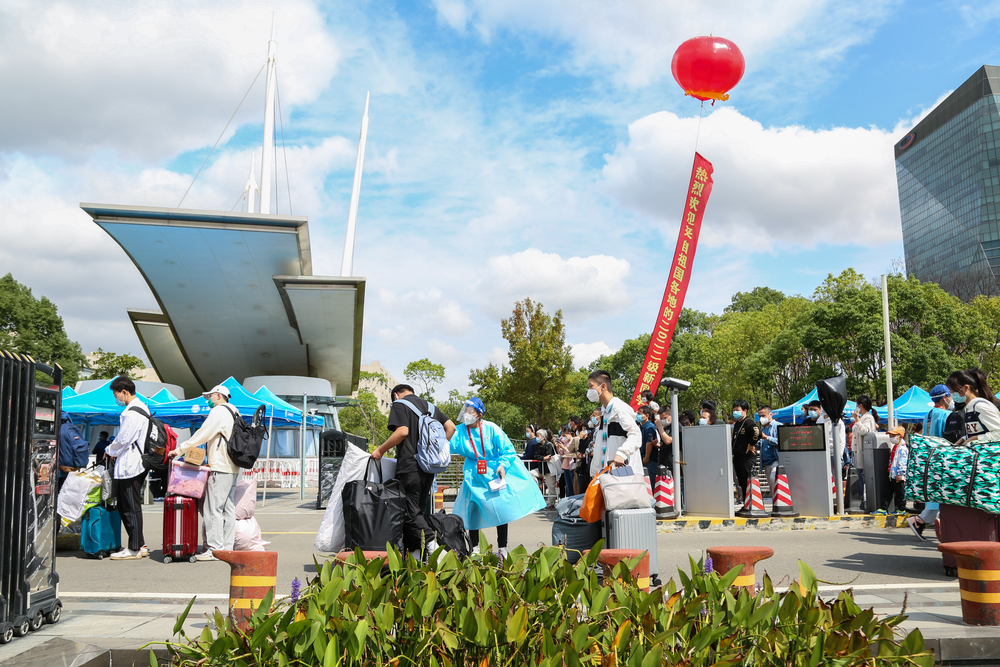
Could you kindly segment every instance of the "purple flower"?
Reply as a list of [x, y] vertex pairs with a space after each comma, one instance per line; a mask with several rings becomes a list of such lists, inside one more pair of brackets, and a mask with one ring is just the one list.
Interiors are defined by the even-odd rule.
[[292, 603], [296, 603], [300, 597], [300, 593], [301, 583], [296, 577], [291, 583], [291, 599]]
[[714, 566], [713, 561], [710, 555], [707, 555], [704, 564], [704, 574], [710, 574], [714, 571]]

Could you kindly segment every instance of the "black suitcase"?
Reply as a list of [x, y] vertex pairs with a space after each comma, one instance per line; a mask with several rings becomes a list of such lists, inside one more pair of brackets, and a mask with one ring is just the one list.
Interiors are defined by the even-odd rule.
[[601, 521], [589, 523], [579, 518], [564, 518], [560, 517], [553, 522], [551, 537], [552, 546], [564, 545], [567, 550], [566, 554], [568, 562], [575, 564], [580, 558], [583, 552], [592, 548], [603, 537], [603, 525]]
[[[935, 529], [939, 542], [944, 543], [964, 541], [982, 541], [995, 542], [1000, 541], [1000, 528], [998, 528], [998, 516], [975, 508], [941, 504], [938, 517], [935, 522]], [[957, 561], [954, 555], [946, 553], [941, 553], [946, 576], [957, 576]]]
[[[367, 465], [364, 478], [346, 483], [342, 495], [345, 531], [345, 548], [352, 549], [359, 547], [363, 550], [384, 551], [388, 542], [403, 550], [403, 531], [406, 502], [405, 492], [400, 482], [394, 479], [383, 481], [381, 462], [372, 458]], [[379, 482], [369, 481], [373, 462], [378, 473]]]

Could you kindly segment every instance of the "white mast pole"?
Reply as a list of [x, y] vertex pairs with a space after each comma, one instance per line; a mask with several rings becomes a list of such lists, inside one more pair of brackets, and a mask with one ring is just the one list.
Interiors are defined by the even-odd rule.
[[353, 271], [353, 259], [355, 240], [355, 232], [360, 193], [369, 119], [368, 115], [370, 91], [366, 95], [365, 111], [362, 120], [358, 151], [350, 205], [343, 257], [341, 275], [345, 277], [351, 276]]
[[255, 157], [255, 152], [252, 152], [250, 174], [245, 189], [244, 195], [247, 201], [247, 213], [254, 213], [255, 203], [255, 194], [257, 191], [257, 186], [254, 169]]
[[271, 180], [272, 176], [271, 171], [274, 147], [273, 142], [276, 80], [275, 76], [276, 48], [274, 18], [272, 18], [272, 28], [271, 37], [268, 46], [264, 124], [263, 135], [262, 168], [260, 213], [270, 213]]
[[888, 423], [888, 428], [894, 428], [896, 425], [893, 402], [894, 398], [893, 391], [893, 384], [891, 350], [891, 342], [889, 324], [889, 312], [887, 275], [883, 274], [881, 277], [883, 312], [884, 340], [886, 366]]

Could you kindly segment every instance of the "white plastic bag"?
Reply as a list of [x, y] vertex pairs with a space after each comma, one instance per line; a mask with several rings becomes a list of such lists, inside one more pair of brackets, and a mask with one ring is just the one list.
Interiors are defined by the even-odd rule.
[[257, 487], [256, 476], [245, 478], [241, 477], [236, 486], [235, 494], [236, 516], [236, 522], [234, 540], [234, 549], [238, 551], [264, 551], [269, 542], [263, 540], [260, 527], [254, 516], [256, 503]]
[[[345, 538], [342, 493], [346, 482], [359, 480], [364, 477], [367, 464], [371, 457], [368, 453], [355, 446], [348, 446], [325, 512], [314, 543], [316, 550], [324, 552], [339, 552], [344, 548]], [[395, 475], [396, 459], [382, 458], [382, 480], [393, 479]], [[377, 480], [377, 472], [373, 468], [372, 475]]]
[[91, 472], [75, 471], [68, 474], [58, 493], [57, 506], [57, 512], [62, 519], [68, 522], [73, 522], [81, 517], [87, 500], [87, 496], [94, 487], [101, 485], [102, 481], [100, 476]]

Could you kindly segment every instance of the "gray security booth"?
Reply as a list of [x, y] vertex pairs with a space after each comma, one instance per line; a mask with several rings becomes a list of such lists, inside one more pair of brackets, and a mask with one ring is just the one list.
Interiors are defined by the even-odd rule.
[[784, 466], [787, 476], [794, 509], [802, 516], [831, 517], [835, 515], [831, 462], [827, 430], [833, 426], [828, 423], [820, 425], [784, 425], [778, 427], [779, 463]]
[[684, 426], [682, 435], [684, 460], [683, 476], [684, 480], [685, 514], [696, 517], [735, 518], [734, 497], [734, 479], [731, 454], [732, 428], [729, 424], [700, 426]]
[[881, 507], [884, 499], [891, 499], [892, 494], [891, 481], [888, 473], [891, 451], [891, 447], [888, 434], [877, 432], [865, 434], [862, 441], [862, 467], [864, 477], [866, 512], [871, 513]]

